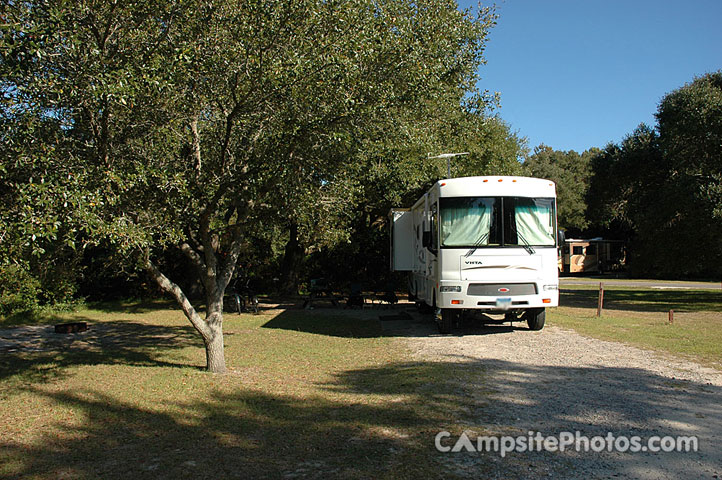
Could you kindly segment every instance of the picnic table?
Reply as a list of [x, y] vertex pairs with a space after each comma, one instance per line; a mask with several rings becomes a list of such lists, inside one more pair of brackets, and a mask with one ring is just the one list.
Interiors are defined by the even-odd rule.
[[328, 284], [325, 279], [311, 279], [311, 283], [309, 293], [304, 300], [303, 309], [312, 309], [314, 301], [329, 301], [334, 307], [338, 307], [338, 299], [333, 290]]
[[314, 302], [321, 301], [325, 301], [330, 302], [333, 307], [338, 307], [340, 301], [346, 301], [345, 308], [359, 307], [362, 308], [369, 306], [373, 308], [385, 304], [390, 307], [397, 303], [398, 299], [392, 285], [367, 291], [360, 284], [356, 283], [351, 284], [349, 295], [341, 295], [329, 285], [324, 278], [310, 280], [309, 294], [304, 298], [303, 308], [310, 309], [314, 307]]

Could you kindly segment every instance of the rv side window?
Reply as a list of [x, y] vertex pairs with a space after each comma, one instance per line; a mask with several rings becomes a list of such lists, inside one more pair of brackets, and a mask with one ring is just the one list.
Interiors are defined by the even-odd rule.
[[574, 246], [573, 249], [573, 255], [583, 255], [584, 246]]

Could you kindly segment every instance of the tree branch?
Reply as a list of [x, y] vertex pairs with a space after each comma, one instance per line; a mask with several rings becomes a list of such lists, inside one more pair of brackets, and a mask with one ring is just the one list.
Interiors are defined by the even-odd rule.
[[205, 269], [205, 263], [200, 255], [195, 250], [191, 245], [185, 242], [180, 245], [181, 251], [191, 260], [195, 267], [201, 269]]
[[201, 213], [199, 229], [205, 262], [203, 264], [203, 275], [201, 275], [206, 285], [206, 294], [210, 296], [215, 296], [214, 288], [218, 285], [216, 283], [217, 273], [217, 257], [214, 243], [210, 233], [210, 218], [212, 211], [207, 209]]
[[225, 290], [234, 273], [241, 250], [243, 241], [243, 236], [239, 226], [235, 224], [233, 238], [229, 253], [225, 260], [217, 280], [219, 289]]
[[200, 135], [198, 129], [198, 122], [199, 114], [197, 114], [190, 120], [190, 127], [192, 136], [191, 143], [191, 151], [194, 163], [194, 168], [196, 176], [196, 180], [200, 179], [202, 165], [201, 160]]
[[180, 250], [189, 258], [206, 291], [211, 292], [214, 286], [211, 282], [215, 281], [211, 276], [209, 279], [207, 268], [202, 256], [187, 242], [184, 242], [179, 245]]
[[165, 291], [174, 297], [186, 316], [197, 331], [205, 338], [209, 338], [212, 333], [210, 329], [199, 315], [190, 302], [187, 297], [179, 286], [167, 278], [152, 262], [149, 258], [148, 252], [146, 252], [145, 267], [157, 284]]

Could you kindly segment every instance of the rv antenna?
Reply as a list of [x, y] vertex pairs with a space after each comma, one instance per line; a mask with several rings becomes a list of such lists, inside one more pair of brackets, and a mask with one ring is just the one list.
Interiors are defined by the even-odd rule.
[[454, 157], [459, 156], [468, 155], [470, 152], [464, 152], [462, 153], [443, 153], [432, 157], [430, 153], [427, 155], [427, 159], [446, 159], [447, 163], [447, 178], [450, 178], [450, 159]]

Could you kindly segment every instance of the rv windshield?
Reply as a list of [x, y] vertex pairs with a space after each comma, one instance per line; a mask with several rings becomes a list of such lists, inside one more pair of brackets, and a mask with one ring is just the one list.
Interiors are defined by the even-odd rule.
[[441, 198], [441, 246], [453, 247], [499, 245], [500, 241], [498, 230], [499, 217], [498, 212], [497, 198], [489, 197], [484, 198], [478, 197], [466, 197], [462, 198]]
[[459, 198], [440, 198], [440, 214], [441, 246], [454, 248], [496, 246], [555, 246], [555, 203], [553, 198], [503, 197], [459, 197]]

